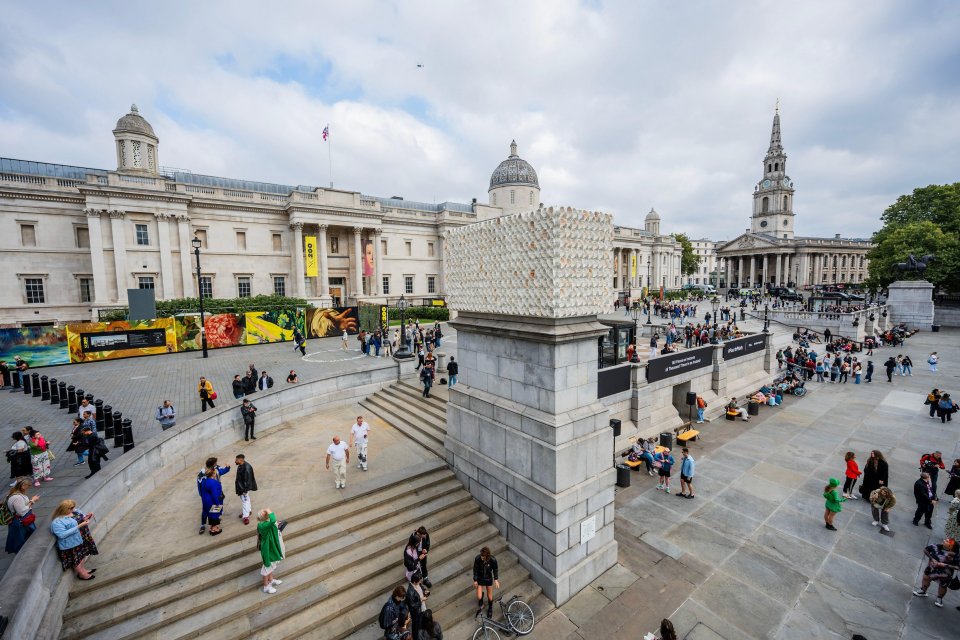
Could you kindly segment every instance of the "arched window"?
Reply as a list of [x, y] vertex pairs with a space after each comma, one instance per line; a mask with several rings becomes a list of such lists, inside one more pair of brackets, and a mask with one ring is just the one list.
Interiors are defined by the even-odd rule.
[[774, 166], [774, 171], [779, 171], [779, 163], [775, 163]]
[[833, 256], [832, 265], [834, 269], [837, 268], [838, 264], [838, 261], [837, 256]]
[[767, 171], [769, 174], [772, 170], [772, 167], [769, 163], [767, 166]]
[[783, 210], [785, 211], [789, 210], [788, 203], [788, 197], [784, 195], [783, 200]]
[[847, 260], [846, 261], [846, 256], [842, 256], [841, 259], [841, 267], [845, 268]]
[[492, 196], [492, 205], [496, 206], [497, 204], [497, 198], [496, 193], [493, 193]]
[[769, 197], [763, 197], [762, 202], [762, 212], [766, 214], [769, 210]]
[[510, 190], [510, 203], [511, 205], [515, 204], [515, 192], [514, 190]]
[[860, 256], [859, 261], [859, 265], [860, 269], [863, 269], [864, 267], [864, 256]]

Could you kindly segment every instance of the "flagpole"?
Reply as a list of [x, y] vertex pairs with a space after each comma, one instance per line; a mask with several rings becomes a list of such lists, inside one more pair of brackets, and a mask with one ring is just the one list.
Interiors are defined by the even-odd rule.
[[332, 175], [332, 144], [329, 133], [327, 137], [328, 149], [328, 157], [329, 179], [329, 183], [331, 190], [334, 185]]

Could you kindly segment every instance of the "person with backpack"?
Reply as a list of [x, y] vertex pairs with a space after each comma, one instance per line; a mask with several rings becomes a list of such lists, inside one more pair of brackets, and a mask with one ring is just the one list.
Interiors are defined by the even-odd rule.
[[36, 529], [35, 522], [36, 518], [32, 511], [32, 506], [39, 500], [39, 496], [28, 497], [27, 492], [30, 487], [30, 480], [19, 480], [9, 491], [0, 508], [0, 525], [7, 526], [8, 530], [5, 547], [7, 553], [15, 554], [19, 551]]
[[174, 426], [175, 426], [176, 412], [175, 408], [169, 400], [164, 400], [162, 405], [157, 407], [155, 418], [160, 424], [162, 430], [166, 430]]
[[101, 470], [101, 460], [109, 460], [108, 456], [109, 450], [102, 438], [85, 423], [82, 428], [82, 437], [81, 441], [87, 452], [87, 461], [90, 472], [84, 479], [88, 479]]
[[696, 423], [701, 424], [705, 422], [704, 414], [708, 404], [700, 394], [697, 394], [696, 399], [697, 415], [697, 419]]
[[927, 396], [924, 404], [929, 406], [929, 417], [932, 419], [936, 419], [936, 414], [939, 402], [941, 396], [939, 388], [933, 388], [931, 392]]
[[488, 547], [484, 546], [475, 558], [473, 568], [473, 585], [476, 591], [478, 606], [477, 615], [480, 615], [483, 609], [483, 597], [485, 590], [487, 599], [487, 617], [492, 619], [493, 611], [493, 587], [500, 589], [498, 563]]
[[379, 626], [384, 632], [383, 639], [388, 640], [409, 640], [412, 636], [408, 628], [409, 616], [406, 601], [406, 588], [399, 584], [394, 589], [389, 599], [382, 607], [378, 619]]
[[298, 328], [294, 328], [293, 333], [293, 340], [295, 345], [294, 350], [295, 351], [299, 349], [304, 357], [306, 354], [306, 348], [305, 350], [306, 341], [303, 336], [300, 332]]
[[943, 392], [937, 404], [937, 411], [942, 423], [952, 421], [952, 414], [957, 410], [957, 406], [953, 401], [949, 393]]
[[258, 548], [261, 554], [262, 565], [260, 572], [262, 579], [262, 592], [269, 594], [276, 594], [276, 585], [282, 584], [281, 580], [274, 578], [274, 573], [285, 556], [285, 549], [280, 528], [277, 523], [276, 515], [269, 509], [263, 509], [258, 514], [257, 532], [258, 536]]
[[654, 467], [659, 463], [659, 476], [660, 480], [656, 490], [664, 490], [668, 495], [670, 492], [670, 480], [672, 467], [675, 463], [675, 460], [671, 454], [670, 449], [666, 449], [662, 452], [654, 455]]

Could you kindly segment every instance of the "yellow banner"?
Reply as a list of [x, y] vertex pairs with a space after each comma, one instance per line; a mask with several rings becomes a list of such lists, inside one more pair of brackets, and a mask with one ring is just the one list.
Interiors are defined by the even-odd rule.
[[637, 273], [637, 256], [635, 253], [631, 255], [631, 278], [635, 278]]
[[309, 277], [318, 277], [317, 241], [315, 236], [304, 236], [305, 248], [305, 275]]

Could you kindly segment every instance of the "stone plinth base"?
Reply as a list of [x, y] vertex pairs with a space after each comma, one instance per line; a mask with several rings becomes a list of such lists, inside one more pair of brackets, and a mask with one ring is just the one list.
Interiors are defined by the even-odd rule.
[[887, 306], [889, 313], [889, 321], [895, 324], [905, 323], [908, 327], [929, 330], [934, 322], [933, 285], [926, 281], [898, 281], [889, 285], [888, 292]]

